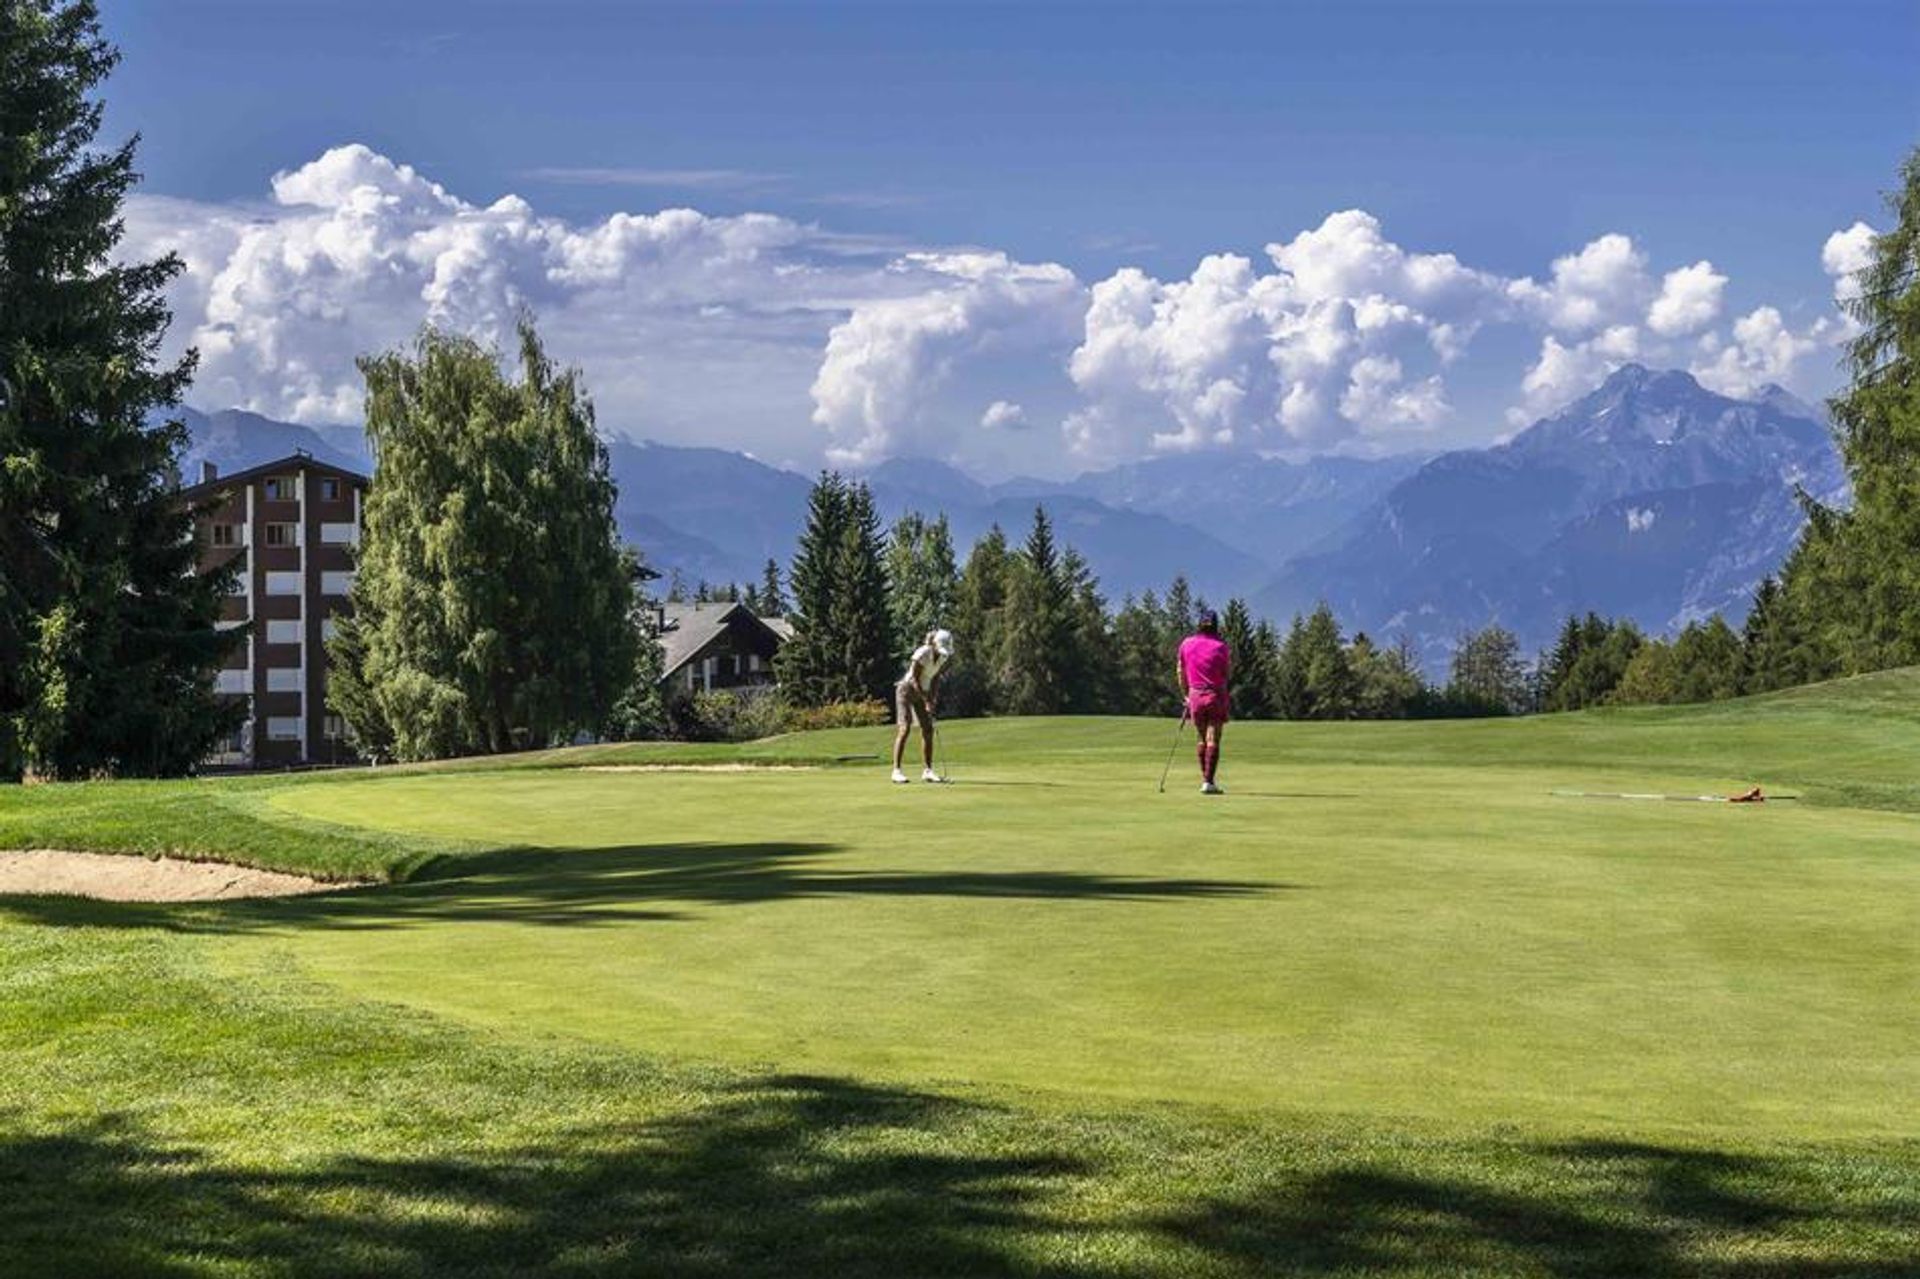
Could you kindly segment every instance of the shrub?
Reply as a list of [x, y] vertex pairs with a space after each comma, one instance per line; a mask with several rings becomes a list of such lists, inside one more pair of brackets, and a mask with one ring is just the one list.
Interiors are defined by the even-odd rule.
[[787, 707], [780, 727], [789, 732], [802, 732], [836, 728], [869, 727], [887, 724], [890, 718], [888, 708], [880, 701], [873, 699], [831, 702], [817, 707]]

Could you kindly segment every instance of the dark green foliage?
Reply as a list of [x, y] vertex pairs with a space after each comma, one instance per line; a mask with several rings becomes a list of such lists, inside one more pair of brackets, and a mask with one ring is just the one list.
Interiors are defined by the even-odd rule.
[[1069, 708], [1069, 669], [1074, 656], [1073, 586], [1067, 579], [1045, 510], [1036, 506], [1033, 524], [1023, 550], [1010, 558], [1006, 607], [997, 677], [1003, 699], [998, 709], [1021, 715], [1058, 713]]
[[1337, 621], [1330, 607], [1323, 602], [1304, 620], [1296, 616], [1279, 650], [1270, 685], [1270, 703], [1281, 718], [1330, 720], [1351, 718], [1356, 713], [1358, 687]]
[[1632, 622], [1624, 619], [1611, 622], [1590, 611], [1584, 619], [1568, 618], [1553, 649], [1544, 660], [1535, 690], [1541, 711], [1571, 711], [1604, 704], [1610, 700], [1645, 638]]
[[807, 706], [884, 697], [895, 676], [894, 630], [882, 537], [871, 494], [864, 484], [852, 484], [830, 471], [821, 475], [810, 495], [809, 514], [789, 576], [794, 634], [776, 659], [776, 670], [785, 698], [794, 705]]
[[777, 617], [786, 614], [787, 605], [783, 591], [779, 566], [776, 560], [769, 558], [764, 564], [761, 585], [749, 597], [750, 606], [757, 615], [764, 617]]
[[1715, 614], [1707, 622], [1689, 624], [1674, 643], [1675, 674], [1674, 700], [1681, 703], [1716, 701], [1739, 696], [1742, 690], [1743, 660], [1741, 640], [1719, 615]]
[[1004, 533], [996, 525], [973, 546], [957, 587], [953, 624], [957, 645], [964, 649], [942, 677], [941, 699], [943, 713], [955, 716], [984, 716], [995, 709], [996, 669], [1003, 644], [1011, 558]]
[[[1743, 692], [1750, 694], [1797, 686], [1823, 678], [1831, 669], [1825, 655], [1817, 649], [1810, 622], [1793, 603], [1778, 578], [1769, 577], [1759, 586], [1743, 630]], [[1809, 544], [1803, 541], [1783, 571], [1790, 572]]]
[[1513, 633], [1496, 624], [1462, 637], [1452, 659], [1449, 683], [1444, 691], [1447, 699], [1458, 711], [1495, 715], [1515, 714], [1525, 709], [1528, 698], [1527, 672], [1520, 655], [1518, 642]]
[[616, 491], [578, 372], [555, 370], [528, 319], [519, 325], [520, 379], [503, 377], [496, 353], [469, 339], [426, 329], [412, 348], [360, 360], [368, 388], [367, 433], [380, 463], [367, 498], [352, 618], [343, 621], [330, 655], [355, 688], [341, 709], [358, 743], [387, 743], [395, 758], [411, 760], [542, 747], [603, 725], [635, 673], [632, 563], [617, 546], [612, 510]]
[[1275, 717], [1270, 691], [1273, 672], [1278, 659], [1277, 640], [1271, 627], [1263, 622], [1255, 625], [1243, 600], [1232, 597], [1221, 617], [1221, 638], [1229, 645], [1232, 655], [1230, 698], [1233, 717], [1240, 719], [1267, 719]]
[[1902, 163], [1899, 188], [1887, 200], [1895, 225], [1873, 241], [1873, 260], [1854, 282], [1858, 294], [1845, 307], [1862, 328], [1847, 350], [1851, 386], [1830, 403], [1838, 443], [1849, 477], [1854, 505], [1845, 513], [1809, 505], [1811, 519], [1800, 547], [1782, 574], [1782, 600], [1772, 602], [1789, 616], [1768, 619], [1780, 633], [1766, 641], [1764, 679], [1858, 673], [1920, 662], [1920, 147]]
[[1167, 645], [1159, 602], [1154, 592], [1148, 591], [1138, 600], [1128, 597], [1113, 617], [1109, 628], [1114, 679], [1114, 708], [1118, 713], [1141, 715], [1173, 715], [1179, 713], [1178, 687], [1173, 675], [1176, 655]]
[[664, 652], [659, 641], [659, 608], [640, 585], [645, 575], [638, 553], [630, 548], [624, 553], [629, 575], [635, 583], [629, 615], [629, 625], [636, 638], [633, 666], [628, 683], [609, 713], [599, 735], [610, 740], [646, 740], [667, 736], [670, 728], [669, 711], [660, 682], [664, 672]]
[[847, 484], [837, 473], [823, 472], [810, 492], [808, 515], [788, 577], [792, 597], [789, 618], [795, 633], [776, 658], [776, 673], [784, 695], [797, 705], [818, 705], [834, 700], [839, 681], [833, 629], [833, 609], [838, 556], [847, 519]]
[[884, 539], [871, 492], [863, 482], [849, 486], [833, 591], [831, 629], [840, 651], [839, 680], [827, 701], [885, 700], [903, 665], [904, 658], [895, 654], [889, 584], [884, 561]]
[[929, 631], [942, 626], [951, 627], [959, 580], [950, 530], [945, 515], [930, 521], [911, 511], [895, 522], [887, 547], [886, 565], [891, 587], [890, 599], [896, 653], [909, 654], [922, 642]]
[[1348, 649], [1348, 662], [1354, 676], [1354, 716], [1363, 719], [1392, 719], [1408, 717], [1421, 704], [1426, 688], [1411, 647], [1404, 638], [1392, 648], [1379, 648], [1364, 632], [1355, 636]]
[[172, 487], [186, 431], [179, 422], [148, 426], [154, 412], [175, 404], [192, 374], [193, 356], [163, 368], [155, 355], [169, 320], [162, 289], [182, 268], [176, 256], [145, 263], [115, 263], [123, 200], [136, 181], [133, 139], [110, 149], [95, 144], [104, 108], [92, 95], [117, 62], [89, 0], [0, 3], [0, 386], [8, 387], [0, 417], [0, 778], [185, 773], [244, 713], [213, 696], [213, 673], [238, 635], [215, 630], [227, 576], [197, 577], [191, 518]]

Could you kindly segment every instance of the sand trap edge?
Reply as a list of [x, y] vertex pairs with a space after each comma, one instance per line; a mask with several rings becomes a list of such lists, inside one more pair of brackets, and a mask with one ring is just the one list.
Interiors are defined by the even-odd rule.
[[322, 881], [305, 876], [257, 869], [222, 862], [128, 854], [108, 854], [49, 849], [0, 851], [0, 896], [63, 896], [132, 903], [207, 902], [297, 896], [367, 887], [363, 882]]

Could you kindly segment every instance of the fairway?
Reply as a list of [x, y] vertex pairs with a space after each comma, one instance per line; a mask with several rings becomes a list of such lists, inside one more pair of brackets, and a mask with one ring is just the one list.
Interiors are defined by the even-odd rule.
[[[0, 801], [0, 847], [188, 854], [372, 885], [295, 899], [163, 904], [0, 898], [0, 1273], [44, 1274], [799, 1274], [1902, 1275], [1920, 1264], [1920, 848], [1920, 671], [1709, 707], [1447, 723], [1234, 725], [1216, 799], [1197, 795], [1186, 751], [1165, 794], [1155, 793], [1168, 725], [1141, 720], [988, 720], [945, 729], [955, 784], [891, 786], [878, 766], [832, 760], [881, 748], [885, 730], [842, 730], [736, 746], [612, 745], [431, 767], [200, 782], [25, 787]], [[1573, 800], [1556, 789], [1726, 794], [1757, 784], [1792, 801], [1739, 805]]]
[[[1520, 1122], [1722, 1127], [1780, 1133], [1887, 1134], [1908, 1120], [1898, 1099], [1920, 1095], [1920, 1013], [1909, 996], [1920, 955], [1913, 817], [1812, 807], [1591, 804], [1549, 794], [1580, 775], [1571, 759], [1536, 769], [1289, 764], [1289, 725], [1236, 727], [1228, 797], [1154, 793], [1151, 724], [1086, 722], [956, 725], [951, 748], [970, 765], [952, 787], [890, 787], [876, 768], [754, 773], [537, 772], [397, 778], [283, 791], [274, 804], [302, 817], [527, 847], [421, 883], [294, 908], [292, 951], [304, 969], [357, 995], [418, 1006], [518, 1033], [553, 1033], [684, 1057], [916, 1081], [986, 1083], [1151, 1099]], [[1634, 786], [1725, 791], [1739, 780], [1648, 771]]]

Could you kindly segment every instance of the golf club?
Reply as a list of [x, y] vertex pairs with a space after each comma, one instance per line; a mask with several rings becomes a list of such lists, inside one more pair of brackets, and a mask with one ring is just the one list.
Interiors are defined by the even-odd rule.
[[1183, 707], [1182, 713], [1176, 725], [1175, 733], [1172, 739], [1157, 789], [1159, 793], [1164, 793], [1167, 779], [1170, 771], [1171, 763], [1178, 746], [1181, 735], [1188, 718], [1188, 709]]
[[1701, 795], [1625, 792], [1598, 792], [1567, 790], [1556, 790], [1551, 793], [1556, 797], [1634, 801], [1681, 802], [1747, 804], [1796, 800], [1798, 795], [1767, 795], [1758, 786], [1749, 791], [1736, 795]]
[[[934, 771], [943, 784], [952, 782], [950, 754], [944, 752], [944, 733], [940, 728], [937, 718], [932, 720], [933, 730]], [[945, 767], [941, 767], [944, 761]]]

